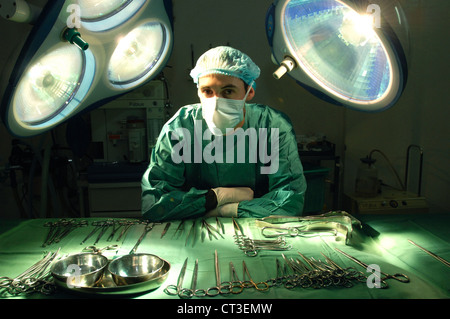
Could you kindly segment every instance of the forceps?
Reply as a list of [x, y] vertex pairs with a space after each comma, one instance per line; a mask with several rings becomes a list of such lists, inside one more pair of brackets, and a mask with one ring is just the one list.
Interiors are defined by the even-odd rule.
[[129, 254], [134, 254], [136, 251], [138, 247], [146, 235], [146, 234], [152, 230], [156, 223], [151, 223], [153, 224], [147, 223], [143, 232], [141, 236], [138, 240], [134, 247], [132, 249]]
[[180, 271], [180, 273], [177, 280], [177, 284], [176, 286], [172, 284], [167, 286], [164, 291], [168, 294], [171, 295], [177, 295], [181, 298], [187, 298], [189, 294], [185, 294], [183, 293], [183, 289], [182, 287], [184, 278], [186, 271], [188, 258], [186, 258], [182, 267]]
[[[410, 282], [409, 277], [404, 274], [400, 273], [393, 274], [393, 275], [385, 273], [380, 271], [380, 273], [385, 276], [381, 278], [380, 278], [382, 285], [380, 288], [388, 288], [388, 284], [386, 282], [387, 279], [393, 279], [403, 283], [407, 283]], [[336, 248], [334, 249], [339, 252], [362, 267], [366, 268], [364, 269], [369, 269], [369, 265], [366, 264], [353, 257], [342, 251]]]
[[95, 254], [101, 254], [103, 251], [108, 250], [115, 250], [117, 251], [119, 247], [118, 245], [109, 245], [100, 249], [95, 246], [88, 246], [83, 249], [84, 252], [92, 252]]
[[238, 277], [236, 271], [232, 262], [229, 263], [230, 267], [230, 270], [231, 286], [230, 292], [233, 294], [237, 294], [242, 292], [244, 288], [244, 284]]
[[[245, 263], [245, 261], [243, 261], [243, 270], [244, 268], [243, 279], [244, 279], [243, 284], [245, 288], [251, 287], [253, 286], [256, 290], [261, 291], [266, 291], [269, 289], [269, 285], [268, 283], [263, 281], [261, 282], [255, 283], [251, 277], [247, 267]], [[248, 277], [248, 280], [245, 280], [246, 276]]]
[[203, 297], [207, 295], [206, 290], [204, 289], [198, 289], [196, 288], [197, 284], [198, 272], [198, 259], [196, 259], [191, 282], [191, 287], [190, 289], [186, 288], [182, 288], [180, 293], [179, 294], [180, 297], [185, 298], [190, 298], [194, 296], [199, 297]]
[[449, 267], [450, 267], [450, 262], [449, 262], [443, 258], [435, 254], [420, 246], [411, 240], [408, 240], [408, 242], [409, 242], [422, 250], [437, 260], [441, 262], [445, 265]]
[[216, 286], [211, 287], [206, 290], [206, 294], [209, 296], [216, 296], [219, 294], [227, 294], [231, 292], [231, 286], [232, 288], [231, 282], [221, 282], [220, 273], [217, 250], [215, 250], [215, 268]]

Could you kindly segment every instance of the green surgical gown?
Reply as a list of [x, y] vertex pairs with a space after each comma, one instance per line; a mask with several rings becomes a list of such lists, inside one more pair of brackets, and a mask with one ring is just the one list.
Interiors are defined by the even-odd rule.
[[254, 192], [254, 200], [240, 202], [238, 208], [238, 217], [250, 217], [259, 218], [271, 215], [301, 215], [303, 208], [306, 183], [292, 126], [284, 114], [267, 106], [258, 104], [246, 104], [245, 122], [242, 128], [233, 134], [221, 137], [208, 134], [207, 126], [202, 116], [200, 103], [183, 107], [164, 125], [152, 154], [149, 166], [142, 178], [142, 213], [144, 218], [154, 221], [173, 220], [200, 217], [205, 214], [205, 195], [209, 189], [219, 187], [250, 187]]

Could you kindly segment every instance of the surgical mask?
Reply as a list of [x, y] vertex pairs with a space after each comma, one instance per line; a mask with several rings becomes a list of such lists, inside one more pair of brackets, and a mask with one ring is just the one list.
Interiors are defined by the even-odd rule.
[[243, 110], [246, 100], [251, 88], [251, 84], [245, 96], [242, 100], [227, 99], [219, 97], [201, 98], [202, 110], [203, 117], [205, 120], [211, 133], [215, 135], [225, 135], [227, 128], [233, 129], [243, 120], [244, 114]]

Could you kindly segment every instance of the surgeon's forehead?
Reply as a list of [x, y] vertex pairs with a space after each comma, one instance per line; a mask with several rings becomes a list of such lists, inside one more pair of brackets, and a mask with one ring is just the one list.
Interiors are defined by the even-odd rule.
[[234, 77], [226, 75], [220, 74], [211, 74], [199, 78], [198, 85], [201, 90], [201, 88], [210, 87], [221, 87], [219, 88], [229, 87], [244, 88], [244, 83], [241, 79]]

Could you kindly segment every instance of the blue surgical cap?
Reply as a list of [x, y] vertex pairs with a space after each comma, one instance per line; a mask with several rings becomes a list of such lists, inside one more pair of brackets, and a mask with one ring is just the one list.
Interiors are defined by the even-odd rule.
[[246, 84], [255, 86], [254, 81], [260, 76], [260, 69], [247, 55], [236, 49], [226, 46], [221, 46], [211, 49], [206, 52], [199, 58], [195, 67], [190, 73], [190, 75], [193, 79], [194, 83], [198, 84], [198, 79], [201, 77], [212, 74], [221, 74], [236, 77], [242, 79]]

